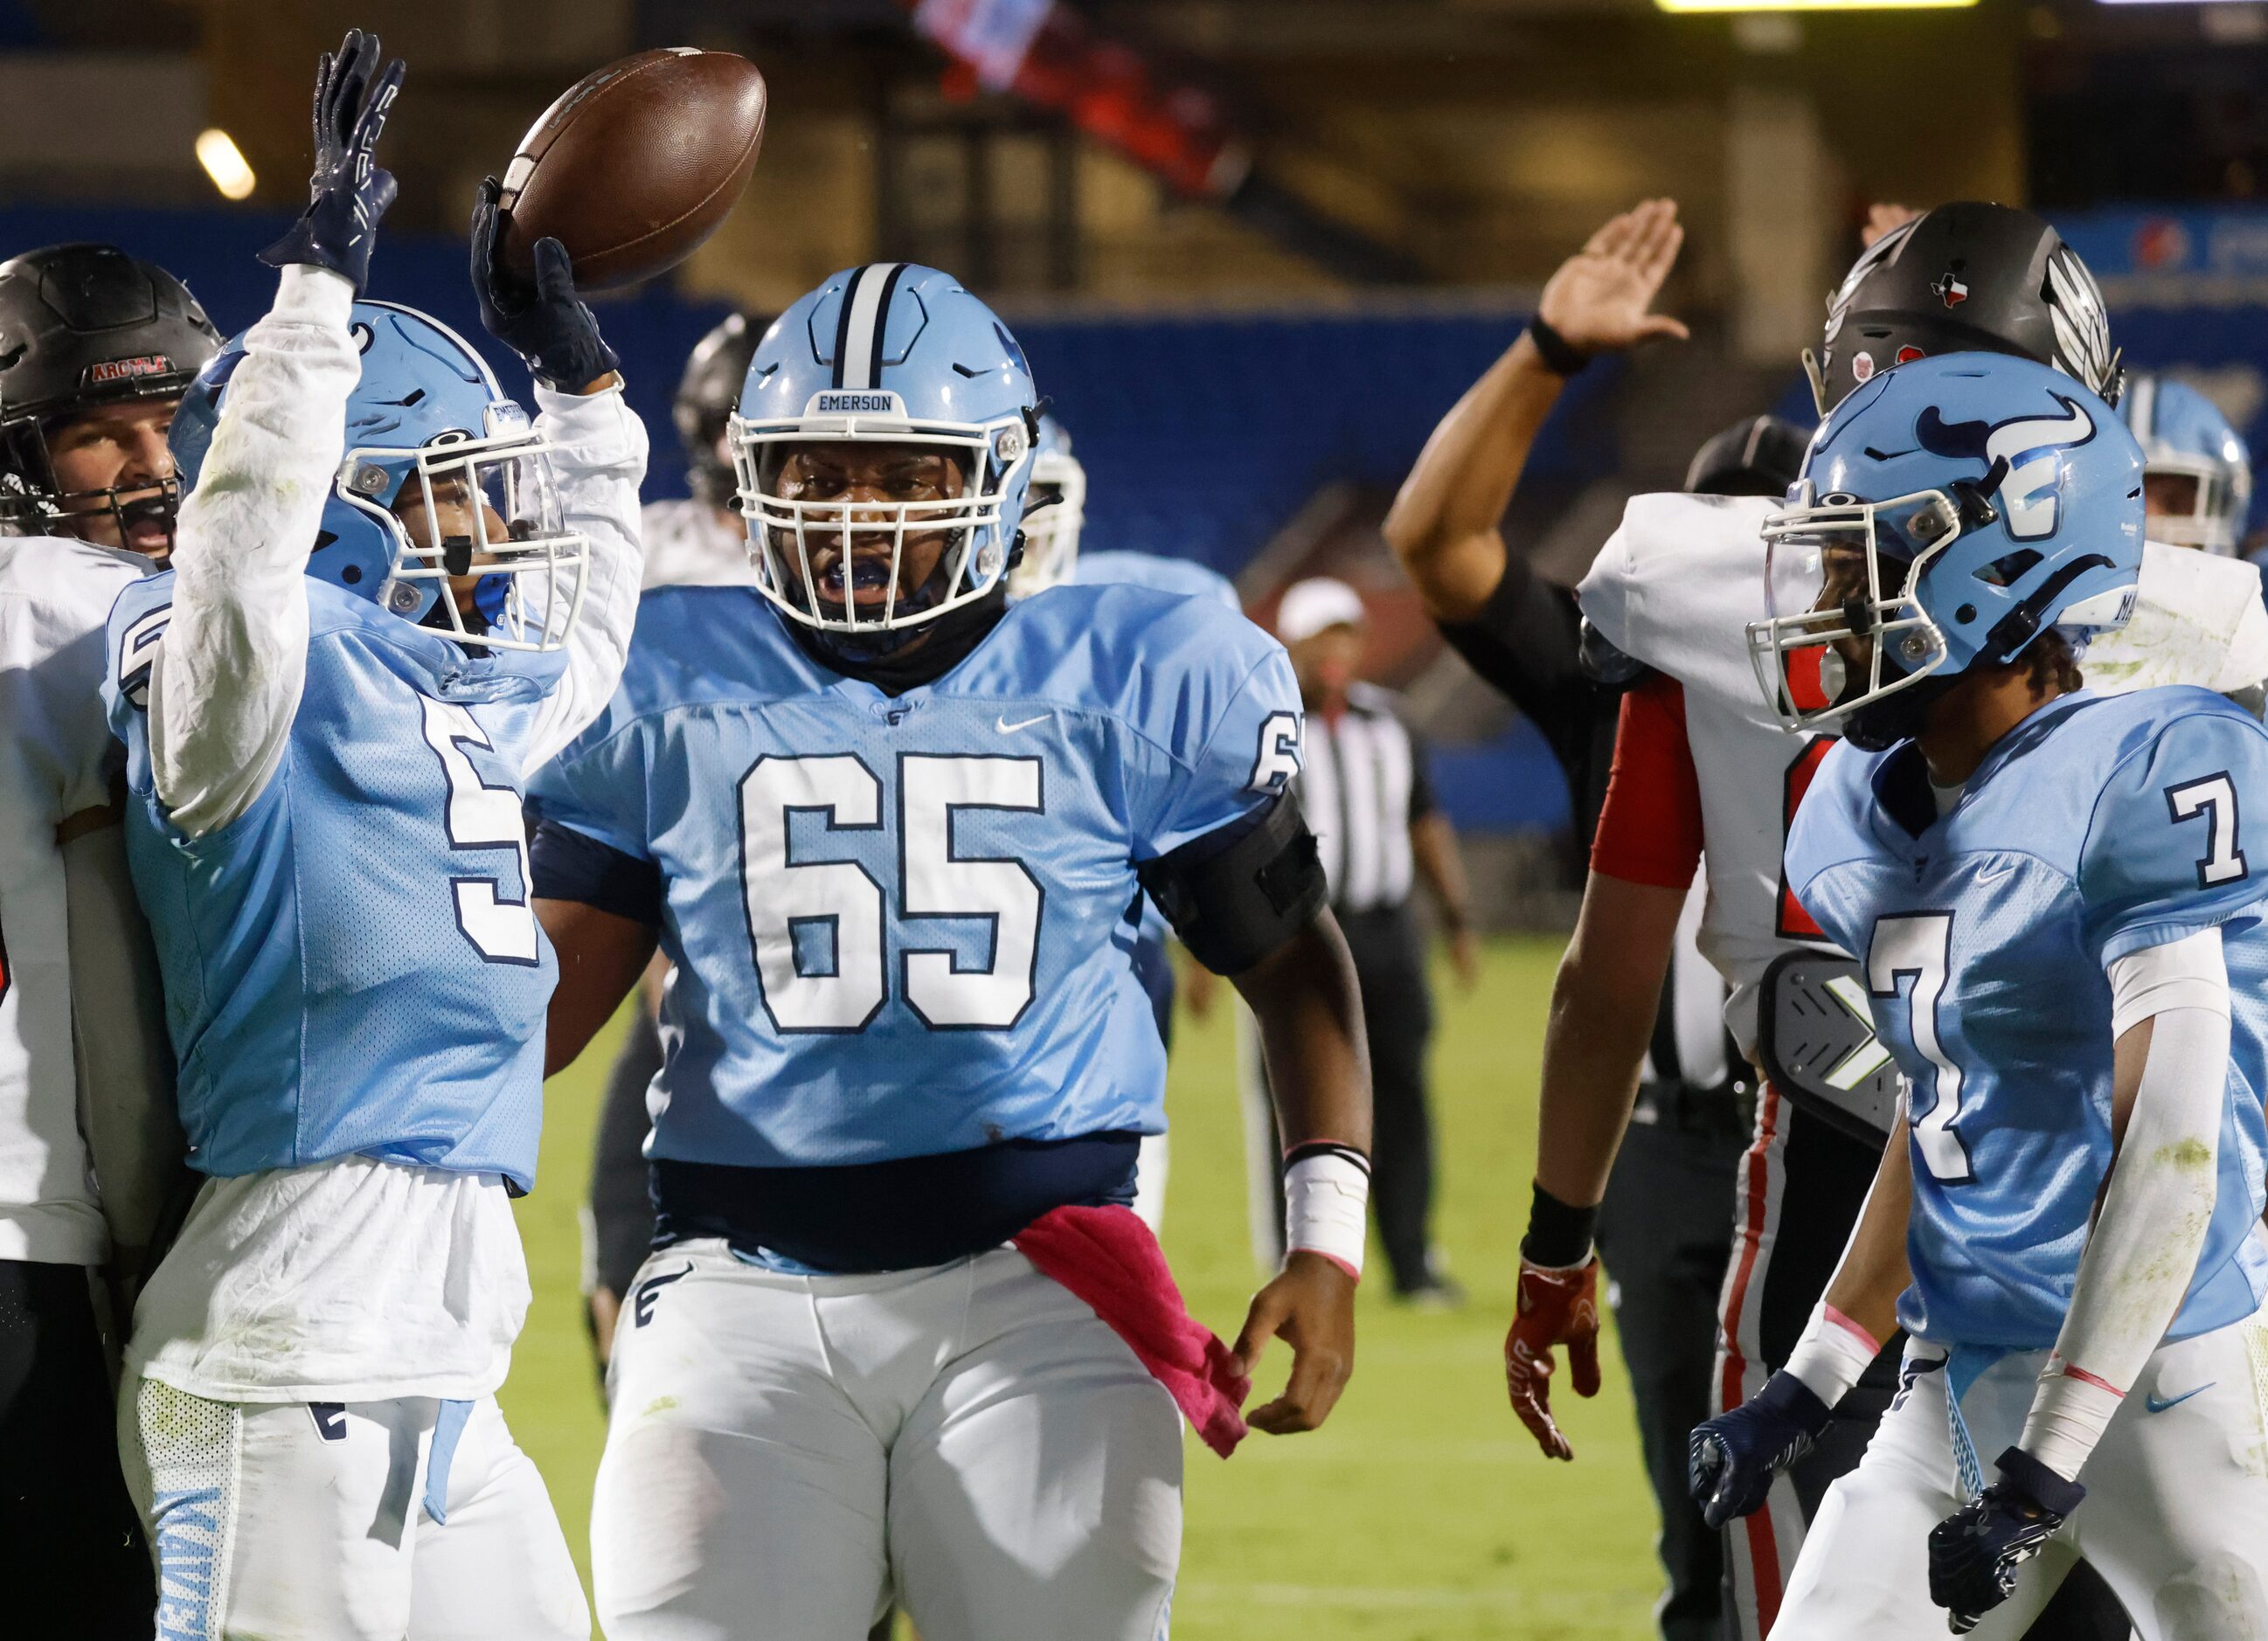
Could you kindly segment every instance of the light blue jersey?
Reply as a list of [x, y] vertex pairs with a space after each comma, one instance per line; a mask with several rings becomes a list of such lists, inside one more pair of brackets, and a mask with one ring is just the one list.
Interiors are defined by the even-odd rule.
[[2220, 927], [2234, 1015], [2216, 1210], [2188, 1294], [2168, 1337], [2190, 1337], [2250, 1315], [2268, 1289], [2268, 1262], [2253, 1234], [2262, 1211], [2268, 1063], [2268, 854], [2248, 859], [2246, 821], [2268, 812], [2268, 732], [2238, 708], [2199, 688], [2164, 688], [2106, 699], [2084, 691], [2043, 706], [1994, 747], [1949, 813], [1939, 819], [1919, 754], [1911, 743], [1873, 754], [1840, 742], [1822, 763], [1788, 836], [1787, 880], [1829, 936], [1866, 964], [1876, 1028], [1907, 1076], [1915, 1195], [1908, 1239], [1913, 1284], [1900, 1302], [1900, 1321], [1914, 1335], [1942, 1344], [2037, 1350], [2053, 1345], [2071, 1299], [2097, 1195], [2112, 1159], [2113, 1002], [2104, 968], [2118, 956]]
[[105, 695], [113, 729], [129, 747], [129, 844], [134, 879], [157, 940], [191, 1162], [208, 1174], [235, 1175], [355, 1154], [456, 1171], [500, 1174], [525, 1190], [535, 1176], [545, 1015], [556, 974], [553, 956], [530, 909], [519, 775], [542, 702], [567, 661], [563, 652], [474, 658], [454, 643], [387, 614], [369, 600], [310, 578], [311, 625], [304, 690], [276, 769], [244, 814], [195, 839], [174, 828], [153, 787], [144, 699], [171, 607], [173, 578], [166, 573], [131, 586], [113, 609]]
[[[1071, 583], [1081, 585], [1129, 585], [1181, 596], [1205, 599], [1241, 615], [1243, 608], [1233, 585], [1225, 576], [1193, 561], [1160, 555], [1123, 550], [1080, 553], [1071, 567]], [[1143, 897], [1138, 936], [1146, 951], [1137, 955], [1138, 968], [1148, 964], [1154, 974], [1161, 965], [1170, 1008], [1171, 970], [1165, 949], [1170, 931], [1164, 916], [1150, 896]]]
[[1241, 614], [1242, 607], [1233, 584], [1225, 576], [1193, 561], [1165, 556], [1123, 550], [1082, 552], [1072, 566], [1071, 581], [1080, 585], [1130, 585], [1182, 596], [1207, 599]]
[[677, 587], [647, 594], [622, 685], [608, 711], [533, 783], [541, 818], [659, 866], [665, 896], [659, 939], [678, 968], [663, 1008], [667, 1058], [653, 1094], [655, 1159], [749, 1166], [826, 1166], [966, 1152], [1002, 1143], [1163, 1130], [1164, 1051], [1131, 961], [1137, 865], [1248, 815], [1296, 773], [1301, 710], [1287, 658], [1272, 639], [1226, 609], [1136, 588], [1061, 586], [1019, 605], [947, 675], [896, 697], [814, 662], [755, 592]]

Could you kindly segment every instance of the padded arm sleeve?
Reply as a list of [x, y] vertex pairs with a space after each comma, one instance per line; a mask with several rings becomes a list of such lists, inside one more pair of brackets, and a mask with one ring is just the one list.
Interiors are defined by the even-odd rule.
[[2158, 1347], [2189, 1287], [2216, 1204], [2218, 1144], [2228, 1095], [2229, 998], [2220, 932], [2217, 927], [2120, 957], [2108, 965], [2119, 1034], [2147, 1019], [2153, 1029], [2140, 1083], [2100, 1216], [2086, 1246], [2072, 1302], [2027, 1423], [2021, 1446], [2067, 1479], [2073, 1481], [2116, 1406]]
[[1327, 884], [1314, 839], [1305, 825], [1295, 795], [1288, 791], [1251, 815], [1138, 867], [1141, 881], [1194, 958], [1217, 974], [1233, 976], [1250, 968], [1306, 925], [1327, 902]]
[[180, 831], [193, 837], [225, 825], [248, 810], [278, 766], [304, 686], [309, 627], [305, 572], [343, 444], [345, 403], [359, 379], [360, 357], [349, 329], [354, 290], [343, 277], [311, 266], [284, 269], [274, 307], [250, 331], [199, 482], [180, 510], [173, 614], [152, 671], [148, 704], [151, 761], [157, 791]]

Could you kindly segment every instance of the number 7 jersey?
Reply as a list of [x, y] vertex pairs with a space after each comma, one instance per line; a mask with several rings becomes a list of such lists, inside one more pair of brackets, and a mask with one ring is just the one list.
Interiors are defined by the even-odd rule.
[[1149, 999], [1130, 966], [1141, 894], [1135, 866], [1243, 820], [1296, 774], [1301, 720], [1298, 691], [1283, 650], [1238, 613], [1131, 585], [1064, 585], [1021, 602], [946, 677], [895, 697], [819, 665], [752, 590], [676, 587], [647, 594], [621, 688], [607, 712], [531, 784], [541, 817], [659, 869], [662, 948], [678, 966], [663, 1009], [667, 1061], [659, 1078], [652, 1157], [751, 1166], [847, 1165], [1105, 1132], [1162, 1130], [1164, 1059]]
[[2262, 1103], [2268, 1088], [2268, 837], [2252, 841], [2245, 828], [2268, 813], [2268, 732], [2221, 696], [2182, 685], [2106, 698], [2084, 691], [2044, 705], [1999, 741], [1942, 817], [1912, 743], [1871, 755], [1842, 742], [1822, 762], [1789, 835], [1787, 876], [1804, 906], [1866, 968], [1876, 1027], [1907, 1078], [1914, 1195], [1908, 1240], [1913, 1284], [1900, 1303], [1901, 1321], [1915, 1335], [1943, 1344], [2046, 1349], [2058, 1334], [2112, 1152], [2113, 1034], [2110, 962], [2213, 927], [2220, 930], [2233, 1019], [2214, 1216], [2170, 1339], [2184, 1338], [2250, 1316], [2268, 1291], [2268, 1257], [2257, 1239], [2268, 1135]]

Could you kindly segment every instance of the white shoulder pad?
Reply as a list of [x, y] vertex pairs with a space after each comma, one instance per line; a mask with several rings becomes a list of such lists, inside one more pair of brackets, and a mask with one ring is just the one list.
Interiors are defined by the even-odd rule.
[[2264, 608], [2259, 570], [2245, 562], [2149, 541], [2145, 547], [2134, 614], [2124, 629], [2100, 635], [2088, 645], [2080, 665], [2088, 686], [2107, 695], [2147, 688], [2184, 683], [2225, 693], [2255, 685], [2268, 676], [2268, 608]]
[[1577, 590], [1581, 609], [1601, 633], [1621, 651], [1684, 684], [1744, 711], [1763, 710], [1760, 693], [1747, 652], [1747, 624], [1766, 615], [1763, 521], [1779, 504], [1770, 499], [1663, 493], [1632, 497], [1620, 526]]

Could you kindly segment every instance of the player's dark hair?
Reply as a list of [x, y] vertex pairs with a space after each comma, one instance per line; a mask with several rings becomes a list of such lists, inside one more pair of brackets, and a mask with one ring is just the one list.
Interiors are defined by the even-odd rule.
[[2018, 662], [2025, 667], [2028, 685], [2035, 698], [2075, 692], [2084, 687], [2083, 676], [2069, 642], [2061, 632], [2051, 629], [2027, 648]]

